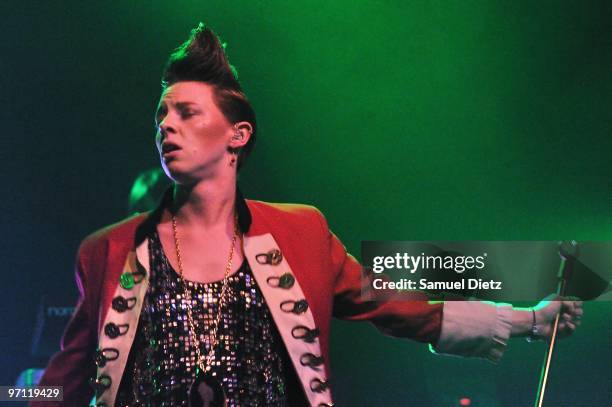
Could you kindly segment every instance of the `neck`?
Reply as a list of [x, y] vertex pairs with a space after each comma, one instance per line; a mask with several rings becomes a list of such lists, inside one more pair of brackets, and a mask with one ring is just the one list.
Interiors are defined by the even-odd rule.
[[184, 185], [176, 184], [174, 191], [172, 211], [176, 217], [178, 222], [193, 226], [199, 226], [210, 228], [230, 223], [233, 224], [234, 208], [236, 193], [235, 179], [231, 182], [224, 182], [220, 180], [204, 180], [194, 184], [188, 185]]

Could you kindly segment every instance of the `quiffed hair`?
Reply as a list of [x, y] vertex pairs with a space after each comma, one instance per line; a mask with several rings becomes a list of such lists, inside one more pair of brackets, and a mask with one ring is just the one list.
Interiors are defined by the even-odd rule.
[[225, 51], [226, 46], [212, 30], [204, 24], [200, 22], [197, 28], [192, 30], [189, 39], [178, 47], [171, 55], [165, 66], [162, 78], [162, 89], [166, 88], [177, 82], [186, 81], [197, 81], [206, 83], [214, 87], [214, 98], [220, 110], [231, 123], [246, 121], [252, 125], [253, 131], [247, 144], [238, 151], [238, 169], [240, 169], [244, 161], [253, 149], [256, 140], [257, 126], [255, 113], [238, 80], [237, 70], [230, 64]]

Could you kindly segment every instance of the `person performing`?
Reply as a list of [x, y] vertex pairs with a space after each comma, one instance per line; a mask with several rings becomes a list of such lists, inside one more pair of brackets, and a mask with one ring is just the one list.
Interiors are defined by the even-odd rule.
[[364, 301], [361, 296], [361, 266], [330, 230], [323, 214], [312, 206], [269, 203], [244, 199], [237, 186], [237, 175], [257, 139], [257, 118], [217, 35], [201, 22], [186, 41], [171, 54], [163, 72], [162, 91], [155, 118], [157, 130], [156, 143], [164, 172], [173, 182], [155, 210], [126, 219], [92, 234], [83, 241], [77, 255], [76, 276], [80, 294], [78, 306], [62, 338], [62, 349], [50, 360], [40, 386], [63, 386], [65, 405], [83, 406], [95, 398], [95, 406], [333, 406], [330, 383], [329, 345], [331, 317], [370, 322], [386, 334], [431, 344], [436, 352], [500, 360], [510, 336], [546, 338], [551, 334], [552, 321], [561, 312], [560, 335], [568, 336], [581, 321], [582, 302], [562, 299], [546, 300], [533, 309], [473, 301], [432, 302], [424, 292], [412, 292], [408, 301]]

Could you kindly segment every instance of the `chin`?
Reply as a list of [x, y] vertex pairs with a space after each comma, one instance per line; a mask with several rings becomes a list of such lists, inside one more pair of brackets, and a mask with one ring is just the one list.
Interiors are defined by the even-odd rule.
[[186, 161], [172, 160], [166, 163], [162, 158], [161, 165], [163, 170], [168, 177], [177, 184], [184, 185], [194, 184], [205, 180], [214, 179], [219, 173], [219, 168], [214, 164], [218, 163], [207, 163], [206, 165], [200, 164], [195, 167], [186, 165]]
[[169, 163], [165, 163], [162, 158], [161, 166], [163, 170], [167, 177], [173, 181], [178, 184], [182, 184], [189, 183], [190, 178], [187, 171], [181, 170], [180, 165], [174, 160]]

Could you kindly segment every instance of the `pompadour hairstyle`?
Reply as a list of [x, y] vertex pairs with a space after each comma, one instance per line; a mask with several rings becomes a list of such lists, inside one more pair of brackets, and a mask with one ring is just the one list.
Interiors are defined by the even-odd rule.
[[165, 66], [162, 77], [162, 90], [177, 82], [186, 81], [196, 81], [206, 83], [213, 86], [215, 102], [228, 120], [232, 123], [243, 121], [249, 122], [253, 129], [251, 136], [247, 144], [239, 150], [237, 163], [239, 169], [252, 150], [256, 141], [257, 127], [255, 113], [238, 80], [237, 70], [230, 64], [225, 51], [226, 46], [212, 30], [200, 21], [199, 26], [192, 30], [189, 38], [172, 53]]

